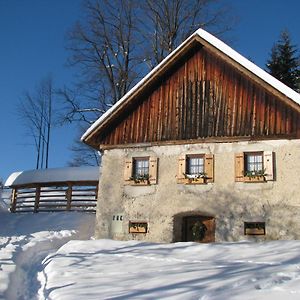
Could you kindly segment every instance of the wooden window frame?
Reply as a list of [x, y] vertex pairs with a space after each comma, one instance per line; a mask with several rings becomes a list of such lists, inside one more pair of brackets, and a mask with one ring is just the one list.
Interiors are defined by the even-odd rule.
[[[132, 172], [132, 176], [141, 176], [137, 174], [139, 168], [143, 171], [141, 175], [142, 176], [149, 176], [149, 157], [135, 157], [132, 159], [133, 165]], [[147, 167], [136, 167], [137, 162], [147, 162]], [[144, 171], [147, 170], [147, 172]]]
[[[265, 182], [264, 171], [264, 152], [262, 151], [254, 151], [252, 152], [244, 152], [244, 182]], [[252, 175], [246, 175], [251, 172], [248, 168], [249, 168], [249, 166], [247, 160], [249, 156], [252, 156], [261, 157], [262, 161], [262, 169], [257, 172], [260, 174], [256, 175], [254, 174]]]
[[[214, 156], [211, 154], [197, 153], [193, 153], [195, 154], [182, 154], [178, 159], [178, 164], [177, 183], [180, 184], [203, 184], [212, 183], [214, 180]], [[204, 161], [203, 164], [203, 176], [196, 176], [193, 174], [189, 174], [188, 171], [188, 162], [189, 158], [198, 158], [202, 157]]]
[[258, 236], [265, 235], [266, 235], [266, 227], [265, 222], [261, 221], [259, 222], [244, 222], [244, 235], [248, 235], [255, 236], [260, 235]]
[[[275, 162], [274, 157], [274, 153], [271, 151], [247, 151], [235, 154], [235, 181], [238, 182], [254, 183], [272, 181], [274, 180], [274, 166]], [[254, 175], [256, 174], [251, 175], [247, 175], [247, 155], [257, 155], [262, 155], [262, 174]]]
[[[124, 177], [125, 185], [142, 186], [157, 184], [157, 176], [158, 162], [158, 158], [154, 156], [135, 156], [133, 157], [125, 160], [125, 164]], [[135, 161], [139, 161], [137, 160], [148, 160], [148, 173], [146, 177], [145, 178], [141, 178], [135, 177]]]
[[[186, 170], [185, 174], [188, 175], [198, 175], [195, 173], [191, 173], [190, 170], [191, 167], [190, 162], [191, 159], [202, 159], [203, 161], [203, 162], [202, 166], [203, 170], [201, 173], [205, 173], [205, 155], [203, 154], [192, 154], [190, 155], [186, 155]], [[202, 165], [198, 164], [195, 166], [199, 168]]]

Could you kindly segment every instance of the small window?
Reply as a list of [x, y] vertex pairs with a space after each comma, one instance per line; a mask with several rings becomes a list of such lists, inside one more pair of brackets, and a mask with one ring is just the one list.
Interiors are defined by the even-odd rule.
[[150, 184], [149, 177], [150, 179], [149, 172], [149, 158], [134, 158], [133, 160], [133, 164], [131, 180], [136, 184]]
[[275, 157], [273, 151], [261, 151], [257, 152], [244, 152], [235, 154], [235, 182], [264, 182], [276, 180], [274, 178], [274, 173]]
[[204, 175], [204, 156], [202, 155], [195, 155], [191, 156], [187, 156], [186, 167], [186, 174], [191, 175]]
[[264, 175], [263, 156], [263, 152], [256, 152], [254, 153], [245, 153], [244, 159], [246, 160], [244, 162], [245, 166], [245, 176], [262, 176]]
[[201, 184], [212, 183], [214, 180], [214, 158], [212, 154], [182, 154], [178, 159], [177, 183], [182, 184]]
[[149, 159], [147, 158], [134, 158], [133, 161], [133, 173], [132, 175], [136, 177], [149, 177]]
[[125, 165], [124, 176], [125, 184], [134, 185], [148, 185], [157, 184], [157, 174], [158, 158], [153, 156], [148, 157], [135, 157], [125, 160]]
[[265, 222], [244, 222], [244, 235], [265, 235]]
[[129, 225], [129, 233], [147, 233], [148, 231], [148, 223], [146, 222], [131, 222], [130, 220]]

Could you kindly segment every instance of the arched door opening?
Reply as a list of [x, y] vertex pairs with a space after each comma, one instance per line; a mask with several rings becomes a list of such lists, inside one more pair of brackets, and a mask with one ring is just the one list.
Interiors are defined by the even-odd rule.
[[174, 217], [174, 241], [179, 241], [186, 242], [193, 241], [193, 242], [208, 243], [215, 242], [215, 218], [211, 216], [204, 216], [200, 214], [192, 214], [179, 214]]

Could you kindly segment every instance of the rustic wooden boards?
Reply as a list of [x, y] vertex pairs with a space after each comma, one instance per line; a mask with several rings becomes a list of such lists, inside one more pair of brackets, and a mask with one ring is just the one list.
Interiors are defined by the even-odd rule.
[[276, 95], [274, 95], [251, 78], [240, 71], [208, 49], [204, 48], [196, 48], [174, 66], [162, 77], [157, 77], [155, 83], [141, 95], [132, 101], [131, 106], [124, 109], [112, 126], [107, 127], [98, 138], [98, 142], [103, 145], [115, 145], [183, 140], [191, 140], [215, 137], [219, 138], [226, 137], [288, 137], [292, 138], [299, 135], [300, 120], [299, 113], [289, 106]]

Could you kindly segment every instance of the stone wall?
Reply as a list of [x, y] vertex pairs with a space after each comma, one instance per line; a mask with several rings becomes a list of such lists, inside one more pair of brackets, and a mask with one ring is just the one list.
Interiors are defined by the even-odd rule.
[[[97, 211], [96, 238], [111, 238], [124, 240], [135, 239], [157, 242], [181, 241], [181, 223], [183, 216], [196, 214], [215, 217], [216, 225], [215, 237], [216, 241], [232, 241], [250, 239], [300, 239], [300, 140], [278, 140], [272, 141], [225, 143], [213, 143], [182, 145], [159, 146], [105, 150], [102, 160], [102, 172], [99, 185], [99, 197]], [[247, 151], [273, 151], [275, 155], [275, 180], [261, 183], [253, 183], [235, 182], [235, 153]], [[189, 154], [201, 153], [206, 154], [214, 154], [214, 183], [191, 185], [177, 184], [176, 178], [178, 167], [178, 157], [184, 153]], [[140, 156], [158, 156], [158, 181], [156, 185], [144, 186], [133, 186], [124, 184], [124, 175], [125, 159]], [[266, 236], [244, 236], [244, 222], [263, 221], [266, 225]], [[144, 221], [148, 223], [148, 234], [129, 234], [129, 221]], [[121, 217], [117, 225], [112, 221], [116, 216]]]

